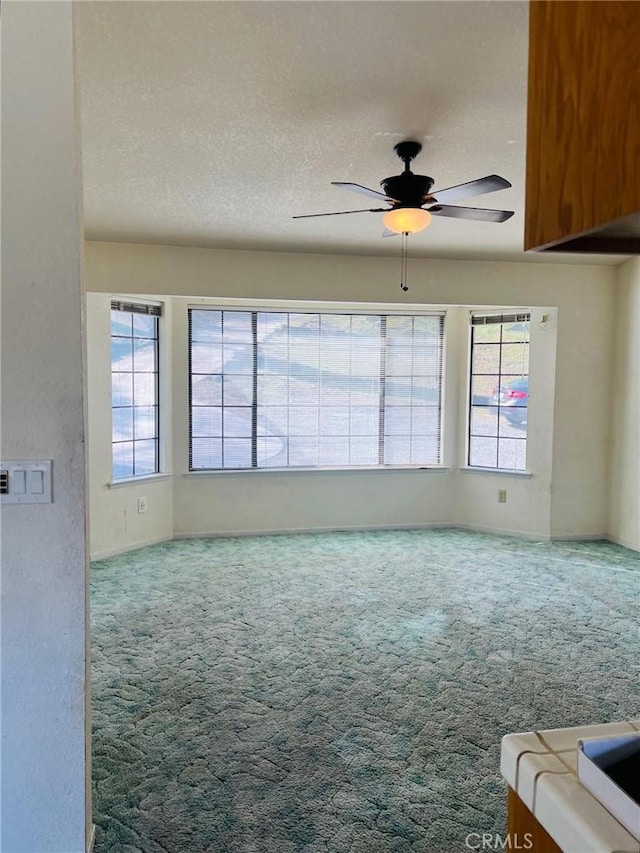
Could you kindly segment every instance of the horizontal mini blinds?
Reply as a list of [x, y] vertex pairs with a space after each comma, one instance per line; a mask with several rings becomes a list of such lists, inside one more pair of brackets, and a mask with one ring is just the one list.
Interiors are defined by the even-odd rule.
[[442, 354], [444, 315], [415, 316], [216, 310], [194, 308], [189, 313], [190, 365], [190, 470], [298, 467], [329, 467], [439, 464], [440, 458]]
[[513, 470], [526, 470], [526, 446], [528, 415], [529, 349], [530, 315], [527, 311], [511, 313], [471, 315], [471, 357], [468, 462], [469, 466]]
[[152, 474], [159, 472], [159, 391], [158, 350], [159, 338], [158, 319], [161, 315], [161, 306], [111, 301], [111, 366], [112, 388], [112, 476], [114, 480]]
[[158, 304], [147, 304], [114, 300], [111, 300], [111, 311], [121, 311], [158, 317], [162, 316], [162, 307]]

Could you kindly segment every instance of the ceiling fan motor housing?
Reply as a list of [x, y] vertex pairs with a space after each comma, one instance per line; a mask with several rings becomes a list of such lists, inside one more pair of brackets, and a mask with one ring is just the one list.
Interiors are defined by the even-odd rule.
[[387, 178], [380, 182], [387, 197], [398, 200], [394, 207], [420, 207], [425, 201], [424, 197], [428, 195], [435, 180], [429, 176], [417, 175], [410, 172], [405, 172], [400, 175]]

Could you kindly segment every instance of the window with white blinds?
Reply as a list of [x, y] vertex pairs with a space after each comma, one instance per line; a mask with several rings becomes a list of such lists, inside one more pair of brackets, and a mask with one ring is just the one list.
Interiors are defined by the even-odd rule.
[[190, 402], [190, 470], [267, 468], [319, 468], [398, 465], [435, 465], [440, 463], [444, 314], [413, 316], [225, 310], [191, 308], [189, 312]]
[[469, 466], [505, 470], [525, 470], [529, 391], [529, 353], [530, 313], [523, 312], [506, 314], [475, 314], [471, 316], [471, 350], [468, 461]]

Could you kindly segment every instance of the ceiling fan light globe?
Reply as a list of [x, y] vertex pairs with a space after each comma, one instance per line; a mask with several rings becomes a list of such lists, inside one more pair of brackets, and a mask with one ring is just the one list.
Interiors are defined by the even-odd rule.
[[410, 208], [399, 208], [386, 212], [383, 217], [383, 224], [389, 230], [399, 234], [404, 233], [412, 234], [426, 229], [430, 224], [432, 217], [428, 211], [421, 208]]

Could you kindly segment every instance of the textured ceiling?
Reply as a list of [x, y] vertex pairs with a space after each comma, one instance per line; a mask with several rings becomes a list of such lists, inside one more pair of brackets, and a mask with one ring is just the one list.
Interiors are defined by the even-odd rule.
[[382, 239], [381, 213], [292, 221], [291, 215], [378, 206], [363, 197], [329, 185], [331, 181], [354, 181], [377, 189], [381, 179], [402, 171], [392, 146], [409, 137], [425, 145], [412, 170], [434, 177], [437, 189], [496, 172], [511, 181], [514, 188], [468, 200], [470, 205], [513, 209], [517, 214], [505, 224], [477, 223], [436, 217], [428, 230], [409, 239], [411, 255], [522, 260], [528, 5], [524, 2], [432, 2], [347, 0], [280, 2], [163, 2], [79, 2], [78, 47], [87, 236], [92, 239], [238, 248], [370, 254], [397, 253], [399, 241]]

